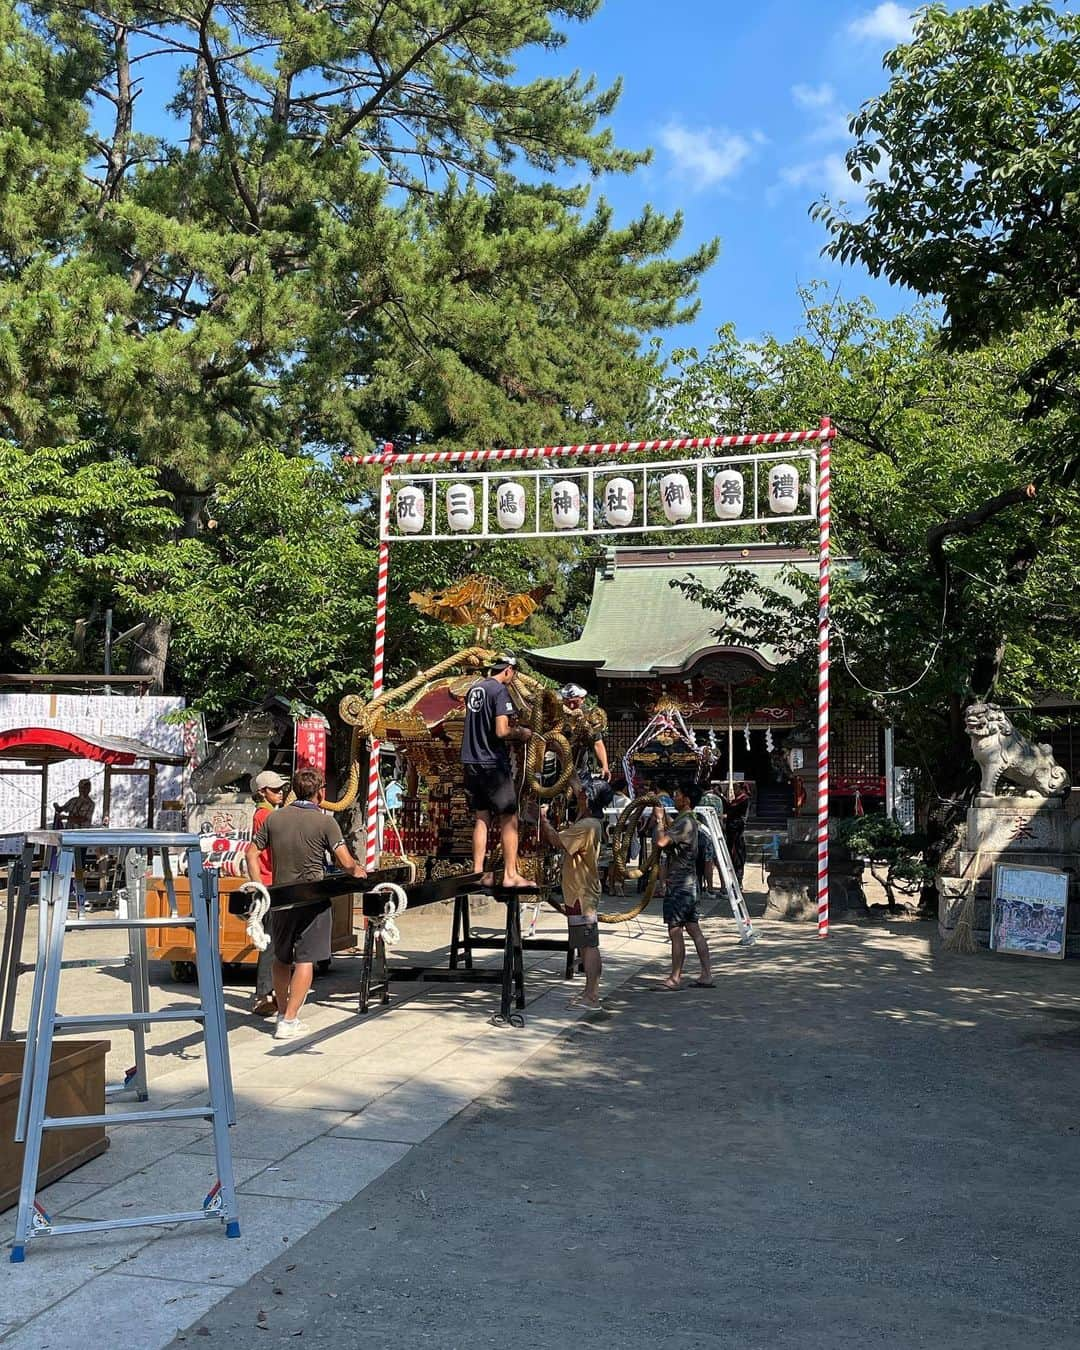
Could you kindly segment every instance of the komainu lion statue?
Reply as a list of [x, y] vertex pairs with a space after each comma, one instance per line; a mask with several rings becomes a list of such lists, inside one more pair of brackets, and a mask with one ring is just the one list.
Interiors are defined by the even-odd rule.
[[1070, 781], [1066, 770], [1055, 762], [1051, 747], [1045, 744], [1034, 744], [1017, 732], [1009, 718], [998, 705], [990, 703], [974, 703], [965, 712], [965, 728], [970, 739], [973, 753], [982, 775], [977, 801], [984, 803], [995, 799], [1000, 781], [1008, 780], [1024, 790], [1023, 795], [1032, 798], [1062, 796], [1069, 790]]

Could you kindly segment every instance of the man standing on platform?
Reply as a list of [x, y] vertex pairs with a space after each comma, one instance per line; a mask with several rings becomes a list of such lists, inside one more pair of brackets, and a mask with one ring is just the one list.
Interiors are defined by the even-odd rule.
[[[518, 830], [517, 797], [507, 745], [510, 741], [527, 742], [531, 737], [531, 730], [509, 725], [515, 711], [508, 690], [516, 674], [517, 660], [513, 655], [501, 654], [492, 664], [488, 677], [472, 685], [466, 696], [466, 711], [461, 753], [465, 790], [469, 806], [476, 814], [472, 839], [474, 873], [483, 873], [492, 822], [499, 821], [503, 860], [503, 884], [513, 889], [531, 884], [518, 872]], [[493, 878], [487, 873], [484, 879], [489, 885]]]
[[697, 871], [698, 825], [693, 811], [700, 799], [700, 789], [694, 783], [684, 783], [675, 788], [674, 802], [678, 815], [669, 823], [661, 815], [657, 845], [667, 851], [667, 887], [663, 905], [664, 921], [668, 928], [672, 951], [672, 970], [662, 987], [675, 991], [681, 987], [685, 953], [685, 933], [690, 933], [701, 965], [700, 977], [694, 983], [699, 987], [714, 988], [708, 947], [700, 926]]
[[[252, 785], [257, 804], [253, 819], [252, 834], [256, 835], [273, 810], [280, 808], [284, 801], [287, 780], [273, 770], [264, 770], [255, 777]], [[260, 953], [257, 961], [255, 988], [251, 1008], [252, 1014], [262, 1017], [279, 1011], [273, 989], [273, 946]], [[263, 884], [267, 886], [274, 884], [272, 855], [268, 848], [260, 852], [259, 863]]]
[[577, 820], [557, 832], [545, 816], [541, 816], [541, 832], [545, 842], [562, 853], [561, 872], [562, 909], [568, 920], [568, 938], [571, 949], [580, 954], [586, 977], [585, 988], [578, 1001], [588, 1008], [601, 1007], [599, 991], [602, 963], [599, 945], [599, 924], [597, 915], [601, 894], [599, 871], [599, 854], [603, 834], [604, 812], [613, 800], [613, 791], [607, 783], [597, 782], [589, 796], [579, 788], [577, 792]]
[[[321, 771], [303, 767], [293, 775], [292, 786], [296, 801], [267, 816], [247, 850], [248, 870], [252, 881], [263, 882], [259, 853], [269, 848], [275, 885], [315, 882], [324, 878], [326, 856], [330, 855], [345, 872], [359, 878], [367, 875], [363, 866], [353, 858], [334, 819], [320, 809], [325, 797], [325, 782]], [[331, 958], [332, 908], [328, 901], [270, 913], [273, 953], [273, 984], [279, 1013], [274, 1039], [293, 1039], [306, 1031], [298, 1015], [312, 983], [316, 963]]]

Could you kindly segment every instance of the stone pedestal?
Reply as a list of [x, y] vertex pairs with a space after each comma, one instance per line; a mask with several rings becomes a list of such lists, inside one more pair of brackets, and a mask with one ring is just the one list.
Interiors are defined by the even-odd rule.
[[249, 793], [218, 793], [197, 799], [188, 811], [188, 830], [197, 833], [208, 832], [225, 835], [235, 835], [250, 832], [257, 804]]
[[[781, 844], [779, 857], [767, 864], [769, 889], [765, 917], [800, 922], [817, 922], [817, 873], [816, 844], [811, 842]], [[847, 849], [830, 848], [829, 885], [830, 919], [835, 920], [864, 917], [868, 911], [861, 881], [863, 866], [860, 860], [853, 858]]]
[[1002, 796], [988, 802], [982, 799], [968, 810], [964, 846], [956, 855], [955, 872], [937, 877], [940, 936], [947, 937], [953, 932], [969, 895], [974, 891], [973, 937], [982, 946], [989, 946], [990, 896], [994, 866], [1002, 862], [1054, 868], [1072, 873], [1067, 931], [1067, 954], [1080, 953], [1080, 893], [1077, 876], [1080, 823], [1061, 800]]

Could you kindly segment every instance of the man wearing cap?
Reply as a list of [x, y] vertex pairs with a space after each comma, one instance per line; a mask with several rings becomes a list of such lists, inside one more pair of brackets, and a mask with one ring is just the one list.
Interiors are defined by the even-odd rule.
[[[264, 770], [255, 777], [252, 784], [253, 794], [258, 804], [253, 817], [252, 838], [257, 834], [272, 811], [282, 806], [288, 781], [274, 770]], [[273, 950], [269, 948], [259, 953], [251, 1011], [255, 1016], [266, 1017], [278, 1011], [273, 989]], [[259, 853], [259, 866], [264, 886], [273, 885], [273, 861], [271, 851], [268, 847]]]
[[[469, 806], [476, 814], [472, 840], [474, 873], [483, 873], [491, 824], [499, 821], [504, 868], [503, 884], [510, 887], [524, 887], [530, 884], [518, 871], [518, 831], [517, 796], [507, 744], [511, 741], [526, 742], [532, 737], [528, 728], [510, 726], [515, 710], [507, 689], [516, 675], [517, 660], [513, 655], [503, 653], [493, 662], [488, 677], [473, 684], [466, 695], [466, 711], [461, 753], [464, 783]], [[490, 884], [492, 877], [487, 873], [484, 880]]]
[[564, 707], [569, 716], [572, 743], [575, 751], [575, 776], [583, 785], [592, 776], [591, 758], [594, 754], [600, 770], [600, 777], [606, 782], [610, 781], [611, 776], [603, 732], [607, 720], [601, 708], [587, 714], [584, 709], [587, 691], [579, 685], [569, 682], [558, 691]]

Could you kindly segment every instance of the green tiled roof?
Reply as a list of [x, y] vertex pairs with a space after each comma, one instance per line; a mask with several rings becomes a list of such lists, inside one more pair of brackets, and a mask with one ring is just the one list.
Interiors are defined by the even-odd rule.
[[[606, 677], [665, 675], [686, 672], [702, 655], [725, 653], [753, 658], [768, 669], [780, 663], [780, 654], [772, 646], [749, 647], [721, 646], [712, 633], [721, 616], [703, 608], [670, 583], [691, 574], [707, 586], [717, 586], [731, 568], [751, 568], [762, 585], [776, 592], [794, 594], [794, 588], [782, 573], [791, 564], [770, 554], [769, 560], [739, 557], [739, 550], [721, 564], [677, 557], [669, 561], [647, 556], [648, 550], [637, 550], [626, 560], [597, 568], [589, 611], [581, 637], [574, 642], [531, 650], [528, 654], [538, 667], [559, 675], [573, 666], [588, 666]], [[816, 563], [801, 559], [793, 564], [803, 571], [816, 572]]]

